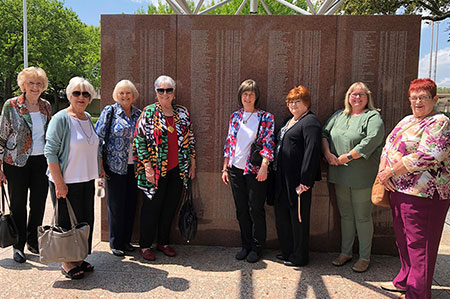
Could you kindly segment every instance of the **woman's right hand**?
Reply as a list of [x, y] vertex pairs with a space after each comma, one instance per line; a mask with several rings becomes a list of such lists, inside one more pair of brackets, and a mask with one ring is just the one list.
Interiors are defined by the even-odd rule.
[[6, 177], [2, 171], [1, 169], [0, 171], [0, 182], [6, 184], [7, 184], [7, 180]]
[[339, 161], [337, 157], [333, 154], [330, 152], [325, 154], [325, 157], [327, 161], [330, 165], [338, 166], [339, 165]]
[[145, 163], [145, 172], [147, 181], [153, 184], [155, 184], [155, 172], [152, 167], [150, 162], [146, 162], [148, 163]]
[[68, 189], [67, 185], [63, 182], [58, 184], [55, 183], [55, 188], [56, 198], [66, 198], [66, 197], [68, 193]]
[[229, 183], [229, 178], [228, 171], [223, 171], [222, 174], [222, 180], [224, 183], [224, 184], [228, 185]]

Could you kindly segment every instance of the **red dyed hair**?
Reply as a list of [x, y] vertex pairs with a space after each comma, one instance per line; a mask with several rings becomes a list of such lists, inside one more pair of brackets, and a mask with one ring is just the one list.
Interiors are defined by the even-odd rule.
[[286, 104], [288, 104], [288, 102], [292, 102], [294, 101], [301, 100], [305, 106], [309, 109], [311, 105], [311, 97], [309, 92], [306, 88], [306, 87], [299, 85], [299, 86], [294, 88], [290, 90], [286, 98]]
[[425, 91], [429, 92], [432, 98], [436, 97], [437, 92], [437, 88], [436, 83], [432, 80], [428, 78], [424, 78], [426, 79], [417, 79], [412, 81], [411, 83], [408, 92], [410, 96], [411, 92]]

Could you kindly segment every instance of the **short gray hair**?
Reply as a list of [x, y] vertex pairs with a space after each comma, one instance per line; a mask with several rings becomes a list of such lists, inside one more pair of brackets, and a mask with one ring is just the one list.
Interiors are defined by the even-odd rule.
[[81, 77], [73, 77], [69, 82], [68, 86], [66, 88], [66, 95], [69, 100], [75, 88], [79, 86], [83, 88], [88, 92], [89, 92], [91, 96], [90, 98], [90, 102], [96, 97], [96, 93], [94, 88], [90, 82], [85, 79]]
[[18, 74], [17, 79], [17, 83], [20, 88], [22, 92], [25, 92], [25, 81], [33, 77], [35, 77], [43, 83], [43, 90], [47, 89], [48, 87], [48, 80], [47, 76], [45, 72], [42, 68], [38, 67], [29, 67], [24, 69]]
[[165, 75], [161, 75], [163, 76], [160, 76], [156, 79], [154, 84], [155, 90], [161, 85], [165, 83], [167, 83], [171, 85], [174, 90], [176, 89], [176, 82], [170, 77]]
[[132, 91], [133, 95], [133, 102], [139, 97], [139, 93], [134, 84], [129, 80], [122, 80], [118, 82], [115, 87], [112, 95], [115, 102], [119, 101], [118, 100], [117, 94], [118, 94], [119, 89], [126, 87], [127, 87]]

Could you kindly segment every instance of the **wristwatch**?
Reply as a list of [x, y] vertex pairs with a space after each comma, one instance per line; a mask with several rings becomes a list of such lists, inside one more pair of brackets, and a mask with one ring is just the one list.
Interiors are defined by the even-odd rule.
[[347, 158], [350, 162], [353, 158], [352, 156], [349, 152], [349, 154], [347, 154]]

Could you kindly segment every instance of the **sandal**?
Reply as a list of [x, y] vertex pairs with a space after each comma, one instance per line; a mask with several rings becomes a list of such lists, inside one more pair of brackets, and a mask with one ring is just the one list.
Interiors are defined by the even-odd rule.
[[85, 261], [83, 261], [78, 267], [84, 272], [92, 272], [94, 270], [94, 266], [93, 266], [89, 263]]
[[71, 269], [71, 270], [67, 272], [62, 266], [61, 268], [61, 272], [66, 278], [75, 279], [80, 279], [84, 277], [84, 273], [80, 267], [78, 266], [75, 267]]

